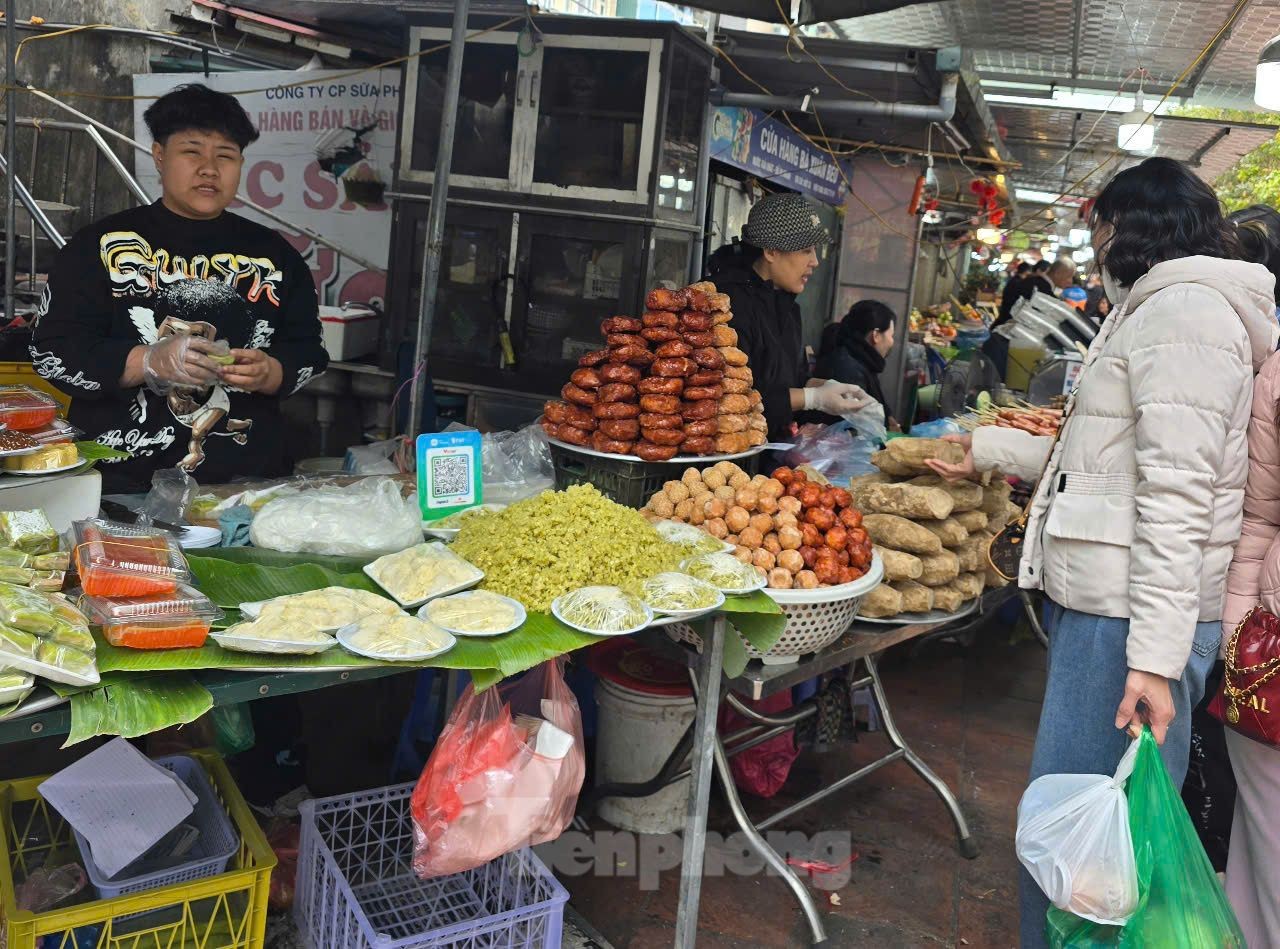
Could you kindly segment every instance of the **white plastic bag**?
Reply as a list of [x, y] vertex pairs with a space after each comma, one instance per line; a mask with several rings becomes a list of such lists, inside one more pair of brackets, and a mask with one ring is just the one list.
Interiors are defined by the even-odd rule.
[[1122, 925], [1136, 910], [1139, 898], [1136, 862], [1129, 824], [1129, 809], [1123, 786], [1133, 771], [1139, 743], [1133, 741], [1113, 776], [1060, 774], [1041, 776], [1028, 787], [1019, 805], [1016, 844], [1018, 858], [1055, 906], [1102, 925]]
[[327, 486], [272, 500], [258, 512], [250, 528], [250, 538], [255, 546], [281, 551], [375, 558], [423, 543], [423, 531], [415, 497], [403, 498], [399, 484], [387, 478], [369, 478], [347, 487]]
[[883, 443], [887, 434], [885, 408], [883, 404], [875, 400], [851, 413], [846, 414], [842, 417], [852, 425], [860, 436], [874, 443]]

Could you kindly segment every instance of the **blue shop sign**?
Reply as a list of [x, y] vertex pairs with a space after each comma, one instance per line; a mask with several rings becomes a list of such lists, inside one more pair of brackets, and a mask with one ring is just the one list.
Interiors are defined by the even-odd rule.
[[762, 180], [789, 188], [827, 204], [843, 205], [847, 192], [846, 181], [851, 172], [849, 162], [841, 162], [843, 173], [828, 153], [806, 140], [787, 125], [756, 110], [723, 106], [715, 109], [712, 116], [711, 143], [711, 158], [753, 174]]

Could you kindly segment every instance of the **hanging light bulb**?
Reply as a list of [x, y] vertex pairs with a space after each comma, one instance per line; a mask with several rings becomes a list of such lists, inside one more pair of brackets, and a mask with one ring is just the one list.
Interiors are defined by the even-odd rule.
[[1117, 143], [1120, 148], [1132, 152], [1143, 152], [1153, 148], [1155, 131], [1153, 122], [1149, 121], [1145, 110], [1143, 93], [1141, 85], [1136, 97], [1135, 108], [1123, 116], [1117, 134]]
[[1256, 71], [1255, 102], [1259, 107], [1272, 111], [1280, 111], [1280, 35], [1270, 41], [1261, 51]]

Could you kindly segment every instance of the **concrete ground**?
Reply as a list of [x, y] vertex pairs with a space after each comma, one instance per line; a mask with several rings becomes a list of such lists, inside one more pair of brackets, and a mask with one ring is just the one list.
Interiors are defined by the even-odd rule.
[[[830, 829], [848, 829], [858, 856], [834, 899], [817, 890], [829, 945], [887, 948], [944, 946], [1013, 947], [1017, 944], [1016, 861], [1013, 848], [1017, 805], [1025, 783], [1044, 684], [1044, 651], [1029, 638], [1015, 644], [1010, 629], [994, 626], [982, 632], [972, 648], [933, 643], [913, 657], [910, 643], [891, 651], [880, 666], [892, 708], [904, 738], [957, 793], [982, 850], [977, 860], [964, 860], [957, 851], [952, 823], [941, 802], [905, 762], [891, 763], [858, 784], [792, 818], [782, 829], [813, 834]], [[808, 946], [808, 927], [783, 881], [760, 874], [706, 879], [702, 893], [698, 946], [706, 949]], [[656, 890], [642, 891], [636, 878], [562, 877], [577, 911], [618, 949], [645, 949], [672, 945], [679, 881], [678, 869], [664, 873]], [[822, 755], [804, 754], [796, 761], [784, 791], [770, 803], [746, 797], [748, 808], [758, 819], [880, 754], [889, 746], [882, 734], [861, 735], [861, 741]], [[714, 789], [710, 829], [730, 833], [735, 829], [722, 798]]]

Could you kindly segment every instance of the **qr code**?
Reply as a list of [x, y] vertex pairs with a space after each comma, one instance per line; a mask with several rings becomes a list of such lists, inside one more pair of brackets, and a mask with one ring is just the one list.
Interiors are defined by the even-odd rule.
[[438, 499], [468, 494], [472, 477], [470, 459], [465, 455], [447, 455], [434, 457], [431, 461], [432, 479], [432, 497]]

